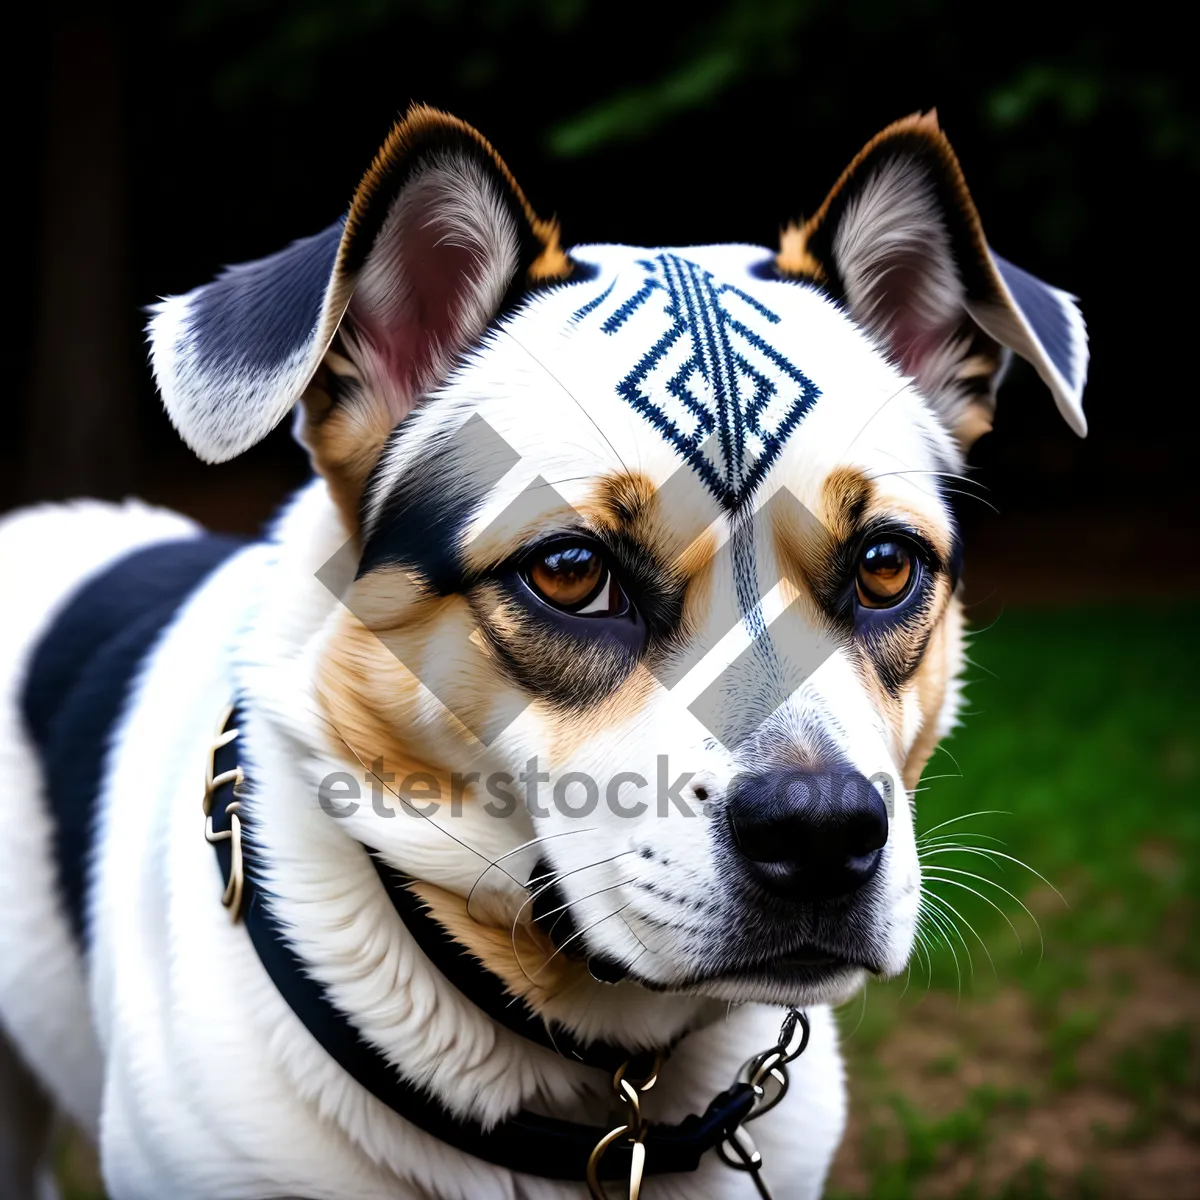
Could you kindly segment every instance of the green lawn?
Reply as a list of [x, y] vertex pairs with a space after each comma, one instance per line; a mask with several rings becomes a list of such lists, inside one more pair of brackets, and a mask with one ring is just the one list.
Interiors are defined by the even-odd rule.
[[[933, 953], [916, 961], [909, 979], [871, 988], [841, 1014], [852, 1078], [853, 1122], [830, 1184], [830, 1197], [887, 1200], [932, 1197], [1021, 1200], [1050, 1197], [1156, 1200], [1186, 1195], [1185, 1182], [1200, 1176], [1200, 947], [1192, 932], [1200, 871], [1200, 704], [1194, 634], [1200, 609], [1012, 611], [974, 638], [965, 724], [931, 760], [918, 801], [918, 829], [932, 838], [954, 837], [972, 850], [994, 850], [1027, 861], [1064, 896], [1009, 860], [949, 849], [951, 842], [928, 842], [926, 864], [944, 878], [930, 889], [958, 910], [962, 936], [927, 926]], [[1035, 914], [1046, 941], [1041, 951], [1035, 922], [1013, 897], [958, 871], [972, 871], [1009, 889]], [[1003, 913], [955, 883], [983, 892]]]
[[[929, 762], [916, 808], [930, 890], [958, 912], [933, 902], [930, 960], [918, 955], [908, 980], [875, 988], [840, 1014], [852, 1073], [853, 1126], [829, 1192], [837, 1197], [1174, 1197], [1200, 1169], [1200, 1091], [1196, 1080], [1200, 1028], [1200, 946], [1191, 931], [1200, 879], [1200, 696], [1195, 630], [1199, 609], [1013, 611], [973, 637], [965, 722]], [[979, 852], [996, 851], [1027, 862], [1059, 892], [1013, 862]], [[1012, 891], [1037, 919], [993, 885], [959, 872], [972, 872]]]

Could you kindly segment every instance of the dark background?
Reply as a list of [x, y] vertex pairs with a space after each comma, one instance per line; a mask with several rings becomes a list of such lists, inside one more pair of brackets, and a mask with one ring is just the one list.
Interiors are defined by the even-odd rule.
[[0, 508], [48, 497], [137, 494], [183, 508], [221, 527], [252, 530], [307, 470], [285, 427], [236, 463], [206, 468], [181, 445], [160, 409], [146, 365], [140, 306], [206, 281], [222, 264], [266, 254], [329, 223], [342, 209], [393, 119], [415, 98], [446, 108], [477, 125], [500, 149], [540, 212], [559, 214], [568, 243], [595, 240], [664, 244], [732, 240], [774, 244], [782, 222], [813, 210], [859, 145], [897, 116], [934, 105], [961, 158], [992, 244], [1007, 257], [1082, 297], [1093, 345], [1086, 442], [1071, 435], [1032, 372], [1020, 365], [1008, 379], [996, 429], [972, 454], [979, 492], [1003, 514], [967, 500], [968, 584], [985, 613], [1011, 599], [1081, 599], [1188, 591], [1200, 580], [1200, 558], [1176, 540], [1195, 523], [1192, 336], [1196, 183], [1200, 165], [1200, 94], [1190, 38], [1168, 8], [1142, 3], [1115, 19], [1022, 0], [996, 8], [937, 1], [703, 0], [682, 7], [631, 0], [190, 0], [174, 5], [45, 3], [10, 47], [11, 68], [28, 77], [12, 127], [27, 213], [14, 242], [17, 359], [0, 465]]

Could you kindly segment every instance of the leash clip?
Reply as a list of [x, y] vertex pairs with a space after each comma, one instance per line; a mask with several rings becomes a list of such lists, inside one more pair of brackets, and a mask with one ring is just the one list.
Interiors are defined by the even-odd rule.
[[626, 1120], [609, 1131], [593, 1148], [587, 1164], [587, 1183], [592, 1200], [608, 1200], [599, 1176], [600, 1163], [608, 1149], [621, 1138], [628, 1137], [631, 1142], [631, 1161], [627, 1200], [639, 1200], [644, 1175], [646, 1154], [645, 1141], [648, 1124], [640, 1108], [641, 1097], [655, 1086], [663, 1060], [662, 1052], [656, 1052], [649, 1075], [639, 1081], [630, 1080], [627, 1073], [632, 1060], [628, 1060], [617, 1069], [612, 1080], [613, 1089], [621, 1103], [627, 1107], [628, 1116]]

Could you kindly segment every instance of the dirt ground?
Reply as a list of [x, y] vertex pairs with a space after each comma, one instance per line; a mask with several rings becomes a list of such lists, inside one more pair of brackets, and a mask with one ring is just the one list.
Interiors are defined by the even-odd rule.
[[878, 1030], [863, 1038], [851, 1031], [858, 1015], [849, 1007], [845, 1047], [851, 1066], [851, 1119], [830, 1180], [829, 1195], [891, 1200], [901, 1197], [1112, 1198], [1116, 1200], [1170, 1200], [1200, 1194], [1200, 1090], [1195, 1022], [1200, 1012], [1200, 981], [1165, 964], [1158, 953], [1123, 949], [1097, 951], [1091, 956], [1088, 986], [1058, 998], [1056, 1019], [1049, 1022], [1026, 991], [1011, 985], [961, 1004], [951, 992], [931, 991], [909, 1007], [897, 1001]]

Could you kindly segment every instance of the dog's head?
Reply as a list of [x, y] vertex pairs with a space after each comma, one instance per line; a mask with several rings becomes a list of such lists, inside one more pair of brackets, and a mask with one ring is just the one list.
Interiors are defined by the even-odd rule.
[[[151, 325], [154, 366], [171, 419], [202, 458], [225, 460], [259, 440], [302, 398], [297, 430], [344, 521], [357, 575], [322, 630], [315, 690], [338, 743], [431, 817], [388, 822], [366, 805], [342, 826], [449, 895], [483, 897], [483, 924], [537, 919], [559, 945], [558, 962], [587, 955], [596, 974], [666, 990], [793, 1002], [844, 998], [871, 972], [899, 971], [912, 948], [920, 885], [909, 793], [955, 715], [961, 634], [958, 539], [947, 498], [970, 443], [990, 425], [998, 380], [1011, 350], [1034, 365], [1070, 426], [1083, 434], [1084, 326], [1071, 300], [990, 252], [955, 157], [932, 115], [889, 126], [858, 155], [811, 220], [786, 228], [778, 252], [738, 244], [675, 249], [560, 246], [557, 225], [538, 219], [502, 161], [472, 128], [421, 107], [399, 123], [357, 191], [347, 217], [325, 232], [160, 306]], [[534, 876], [536, 900], [511, 901], [498, 884]], [[504, 957], [508, 929], [482, 952]]]

